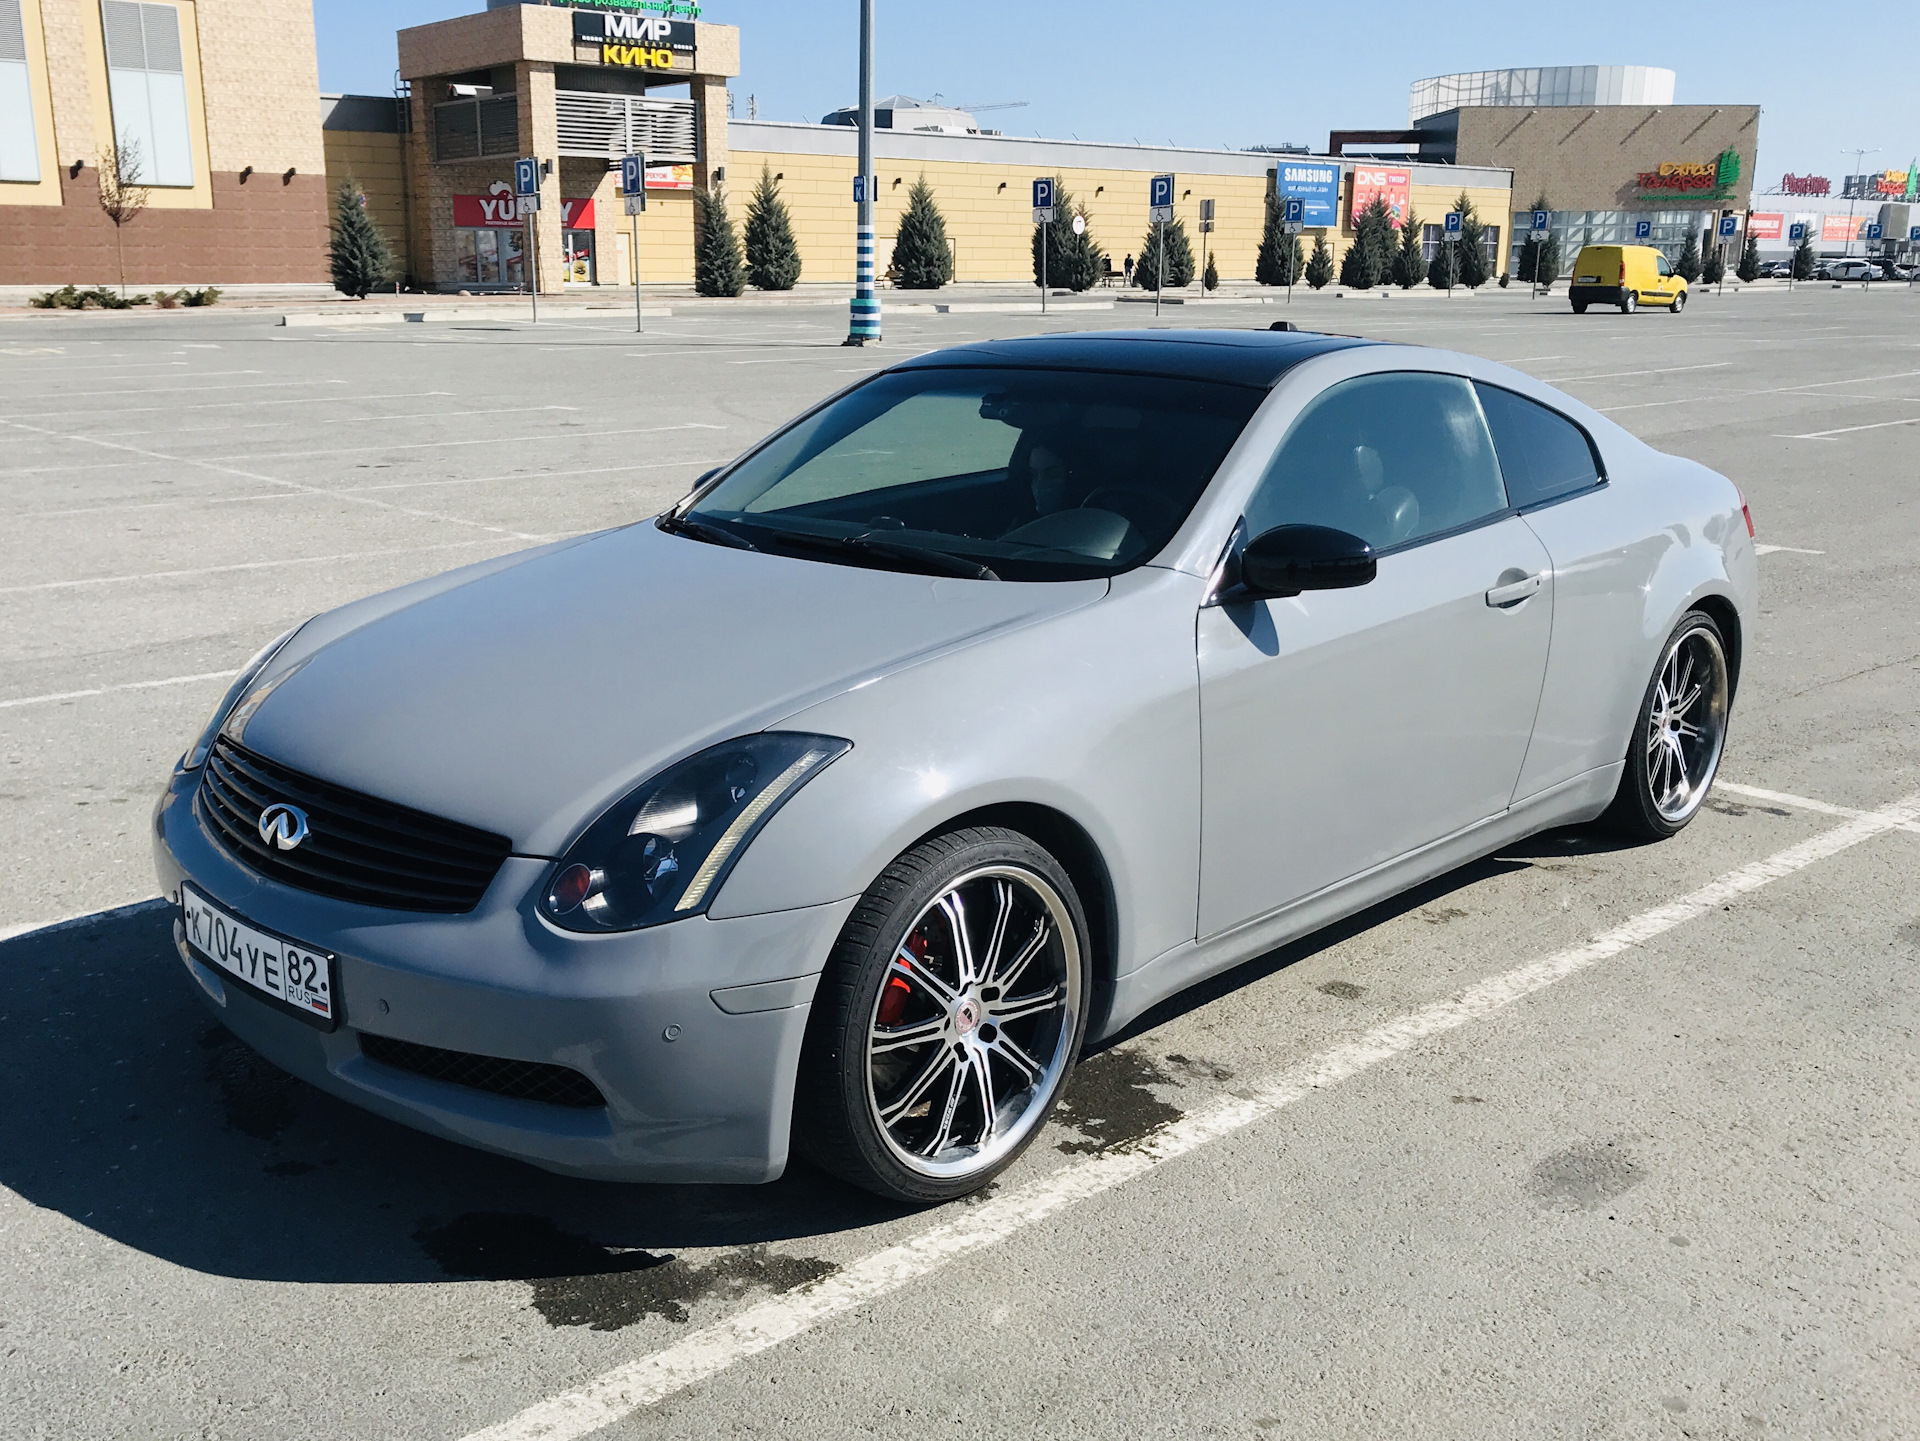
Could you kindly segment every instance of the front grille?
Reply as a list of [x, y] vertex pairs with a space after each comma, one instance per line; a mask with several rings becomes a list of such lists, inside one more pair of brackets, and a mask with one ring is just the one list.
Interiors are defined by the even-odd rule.
[[577, 1071], [558, 1065], [504, 1059], [438, 1048], [363, 1032], [358, 1035], [363, 1054], [377, 1063], [433, 1079], [505, 1096], [578, 1109], [605, 1107], [605, 1098], [592, 1081]]
[[[470, 911], [479, 901], [511, 849], [507, 838], [377, 799], [300, 774], [220, 737], [210, 753], [200, 793], [202, 815], [226, 850], [249, 867], [278, 882], [323, 895], [398, 910], [452, 914]], [[265, 806], [282, 802], [299, 807], [308, 816], [308, 837], [291, 851], [269, 847], [259, 834], [259, 820]]]

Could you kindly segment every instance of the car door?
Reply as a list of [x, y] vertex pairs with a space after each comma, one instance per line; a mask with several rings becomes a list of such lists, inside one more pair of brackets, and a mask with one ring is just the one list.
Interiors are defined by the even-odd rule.
[[1201, 610], [1197, 624], [1202, 730], [1202, 856], [1198, 934], [1209, 936], [1348, 878], [1501, 811], [1508, 805], [1525, 756], [1547, 658], [1552, 600], [1546, 550], [1510, 507], [1476, 393], [1462, 378], [1428, 372], [1392, 372], [1345, 379], [1315, 398], [1290, 429], [1245, 507], [1241, 539], [1289, 522], [1325, 525], [1363, 536], [1378, 552], [1377, 578], [1365, 586], [1256, 601], [1224, 599]]
[[1677, 292], [1676, 272], [1664, 254], [1656, 256], [1656, 267], [1658, 278], [1655, 283], [1657, 287], [1655, 293], [1658, 299], [1669, 302]]

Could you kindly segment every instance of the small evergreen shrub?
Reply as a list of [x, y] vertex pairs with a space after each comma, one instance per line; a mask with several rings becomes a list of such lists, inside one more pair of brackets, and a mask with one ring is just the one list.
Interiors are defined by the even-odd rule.
[[1415, 288], [1425, 279], [1426, 267], [1423, 255], [1424, 228], [1410, 204], [1401, 225], [1391, 260], [1390, 277], [1394, 284], [1405, 290]]
[[769, 165], [763, 162], [762, 174], [751, 197], [745, 223], [745, 251], [748, 279], [757, 288], [770, 291], [793, 290], [801, 273], [802, 266], [789, 214], [780, 195]]
[[1792, 278], [1796, 281], [1812, 279], [1817, 266], [1817, 258], [1811, 237], [1805, 234], [1796, 247], [1792, 259]]
[[1711, 285], [1719, 284], [1725, 273], [1724, 259], [1717, 246], [1705, 256], [1701, 266], [1701, 279], [1704, 284]]
[[1164, 226], [1151, 224], [1135, 272], [1136, 285], [1148, 290], [1160, 290], [1160, 237], [1164, 229], [1166, 254], [1164, 289], [1182, 289], [1191, 284], [1195, 274], [1195, 260], [1183, 221], [1176, 220]]
[[696, 229], [695, 252], [695, 287], [698, 294], [711, 297], [737, 297], [744, 291], [746, 280], [739, 238], [730, 219], [722, 193], [714, 190], [695, 191]]
[[1758, 279], [1761, 265], [1757, 239], [1750, 233], [1746, 238], [1740, 260], [1735, 272], [1738, 279], [1749, 283]]
[[1702, 272], [1702, 261], [1697, 237], [1690, 228], [1680, 256], [1674, 267], [1675, 271], [1690, 284], [1700, 280]]
[[1210, 251], [1202, 279], [1203, 290], [1209, 292], [1217, 290], [1220, 280], [1217, 268], [1216, 259]]
[[1285, 234], [1281, 196], [1268, 195], [1261, 241], [1256, 255], [1255, 278], [1257, 283], [1268, 286], [1286, 286], [1298, 281], [1303, 266], [1299, 238]]
[[331, 274], [336, 289], [357, 299], [364, 299], [373, 289], [391, 283], [398, 268], [386, 239], [365, 209], [365, 196], [349, 181], [343, 181], [337, 191], [329, 251]]
[[935, 201], [933, 192], [923, 174], [910, 189], [908, 206], [900, 221], [887, 273], [899, 288], [926, 290], [941, 288], [953, 278], [953, 257], [943, 217]]
[[145, 295], [123, 297], [117, 292], [100, 287], [91, 287], [83, 291], [70, 283], [62, 287], [29, 298], [29, 305], [34, 308], [83, 310], [96, 309], [119, 310], [152, 303], [152, 297]]
[[1304, 277], [1308, 285], [1316, 290], [1323, 289], [1332, 282], [1334, 275], [1332, 253], [1323, 231], [1316, 236], [1312, 252], [1304, 269]]

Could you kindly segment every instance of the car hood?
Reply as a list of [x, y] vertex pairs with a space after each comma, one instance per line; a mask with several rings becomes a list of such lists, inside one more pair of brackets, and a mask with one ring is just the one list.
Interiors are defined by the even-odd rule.
[[868, 569], [728, 549], [661, 532], [649, 522], [482, 566], [465, 583], [423, 588], [418, 598], [395, 607], [365, 602], [372, 618], [342, 630], [358, 606], [311, 624], [266, 673], [284, 676], [245, 727], [246, 746], [315, 777], [508, 836], [520, 854], [556, 855], [579, 829], [635, 783], [682, 756], [735, 735], [764, 729], [812, 703], [933, 654], [1088, 604], [1106, 594], [1107, 582], [992, 583]]

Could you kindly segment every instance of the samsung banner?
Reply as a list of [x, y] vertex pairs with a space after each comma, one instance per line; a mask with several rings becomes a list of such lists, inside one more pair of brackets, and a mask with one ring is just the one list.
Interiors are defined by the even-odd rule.
[[1302, 203], [1302, 224], [1309, 228], [1336, 226], [1341, 167], [1332, 163], [1282, 163], [1275, 168], [1276, 191], [1279, 196], [1299, 199]]

